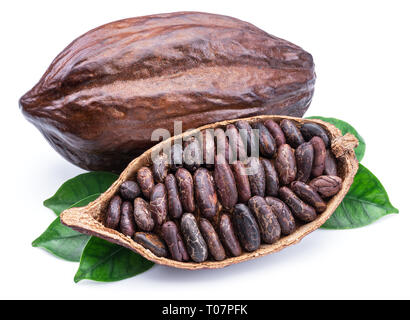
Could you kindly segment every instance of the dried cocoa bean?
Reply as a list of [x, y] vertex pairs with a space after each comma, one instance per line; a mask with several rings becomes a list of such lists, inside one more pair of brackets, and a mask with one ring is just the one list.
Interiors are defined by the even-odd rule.
[[183, 167], [183, 148], [181, 144], [177, 143], [171, 146], [170, 155], [171, 160], [169, 166], [170, 169], [174, 172], [179, 168]]
[[168, 253], [167, 249], [164, 243], [157, 235], [150, 233], [140, 232], [136, 232], [133, 238], [135, 242], [136, 242], [145, 248], [149, 250], [155, 255], [159, 257], [167, 257]]
[[208, 169], [212, 169], [214, 164], [215, 150], [215, 148], [214, 135], [212, 130], [204, 130], [203, 132], [202, 130], [203, 151], [203, 162]]
[[260, 122], [257, 122], [252, 124], [252, 128], [259, 134], [259, 148], [262, 155], [266, 157], [271, 158], [273, 157], [276, 151], [276, 143], [272, 136], [266, 127]]
[[248, 204], [250, 209], [256, 217], [258, 222], [259, 228], [262, 236], [262, 240], [266, 243], [271, 244], [277, 241], [280, 237], [281, 233], [281, 229], [278, 221], [270, 206], [267, 203], [264, 198], [259, 196], [255, 196], [250, 199]]
[[238, 194], [234, 177], [229, 165], [222, 154], [216, 155], [214, 174], [214, 179], [216, 188], [220, 202], [225, 209], [232, 209], [238, 200]]
[[296, 177], [297, 171], [296, 161], [293, 149], [287, 144], [284, 144], [279, 147], [278, 152], [275, 163], [276, 167], [279, 177], [280, 182], [284, 185], [287, 185], [294, 181]]
[[136, 226], [134, 218], [133, 210], [133, 206], [131, 202], [125, 200], [122, 204], [121, 208], [120, 229], [121, 233], [122, 233], [128, 236], [132, 237], [136, 231]]
[[311, 173], [312, 177], [317, 177], [323, 174], [325, 164], [326, 150], [325, 145], [323, 141], [320, 137], [316, 136], [314, 136], [310, 141], [311, 145], [313, 146], [314, 152], [314, 157], [312, 169]]
[[314, 150], [312, 145], [308, 142], [309, 143], [303, 143], [297, 148], [295, 152], [295, 156], [297, 168], [297, 173], [296, 180], [306, 183], [309, 179], [310, 178], [313, 164], [314, 156]]
[[248, 177], [250, 185], [252, 195], [258, 195], [263, 197], [265, 195], [266, 183], [265, 172], [263, 167], [259, 158], [254, 157], [250, 157], [252, 158], [249, 158], [247, 164], [246, 163], [247, 170], [249, 173]]
[[195, 173], [193, 177], [194, 183], [195, 192], [195, 196], [197, 203], [199, 209], [202, 216], [206, 218], [212, 218], [216, 215], [218, 207], [217, 206], [217, 197], [216, 192], [214, 186], [214, 182], [212, 177], [208, 170], [204, 168], [199, 168]]
[[279, 186], [279, 179], [275, 168], [272, 160], [264, 159], [266, 158], [261, 158], [260, 160], [263, 166], [265, 172], [266, 190], [266, 195], [269, 196], [276, 196], [278, 192]]
[[163, 225], [161, 229], [162, 235], [167, 245], [171, 255], [172, 259], [179, 261], [189, 261], [189, 256], [187, 252], [186, 248], [181, 236], [175, 223], [171, 221], [166, 221]]
[[150, 168], [146, 167], [141, 167], [137, 172], [137, 181], [145, 198], [148, 199], [150, 198], [150, 194], [152, 189], [154, 186], [154, 180], [152, 172]]
[[235, 125], [238, 129], [241, 138], [249, 156], [256, 156], [259, 152], [259, 145], [257, 141], [253, 132], [252, 128], [248, 122], [243, 120], [242, 120], [235, 122]]
[[177, 170], [175, 175], [177, 182], [179, 190], [180, 198], [182, 206], [185, 212], [193, 213], [195, 210], [194, 191], [193, 180], [192, 176], [189, 171], [183, 168]]
[[138, 197], [140, 193], [140, 189], [137, 183], [129, 180], [124, 182], [120, 185], [119, 192], [120, 194], [123, 199], [132, 201], [137, 197]]
[[260, 247], [261, 241], [259, 228], [257, 223], [254, 217], [249, 209], [246, 205], [242, 204], [236, 204], [232, 217], [234, 228], [241, 244], [244, 249], [249, 252], [254, 251]]
[[303, 136], [300, 131], [296, 125], [292, 120], [285, 119], [280, 122], [280, 126], [286, 138], [287, 143], [293, 148], [296, 148], [301, 144], [305, 142]]
[[300, 198], [305, 202], [315, 208], [316, 212], [321, 213], [325, 211], [327, 206], [323, 199], [320, 196], [312, 187], [300, 181], [295, 181], [291, 183], [291, 190]]
[[286, 143], [285, 135], [280, 127], [276, 122], [271, 119], [267, 120], [266, 120], [264, 124], [271, 134], [275, 141], [277, 149], [279, 146]]
[[165, 153], [161, 153], [153, 160], [153, 166], [152, 164], [153, 169], [152, 172], [153, 170], [154, 181], [158, 183], [163, 183], [168, 173], [168, 158], [166, 154]]
[[265, 199], [267, 204], [270, 206], [272, 211], [275, 215], [280, 225], [282, 235], [287, 235], [292, 234], [296, 227], [296, 224], [293, 216], [290, 210], [285, 203], [278, 199], [273, 197], [266, 197]]
[[337, 176], [337, 165], [336, 160], [334, 156], [330, 150], [328, 150], [330, 149], [326, 150], [325, 164], [324, 169], [324, 175], [335, 176]]
[[187, 169], [192, 173], [200, 167], [202, 163], [202, 157], [203, 159], [201, 147], [199, 140], [195, 137], [190, 137], [188, 141], [184, 141], [183, 163], [186, 169]]
[[184, 237], [187, 249], [188, 252], [193, 261], [198, 262], [202, 262], [206, 260], [208, 256], [208, 251], [206, 243], [198, 227], [197, 223], [193, 214], [189, 213], [185, 213], [181, 219], [181, 230]]
[[134, 201], [134, 219], [137, 225], [140, 230], [148, 232], [153, 230], [155, 223], [152, 217], [151, 213], [149, 209], [149, 205], [144, 199], [140, 198], [136, 198]]
[[233, 226], [230, 218], [227, 214], [223, 214], [221, 217], [220, 222], [220, 232], [221, 240], [223, 243], [225, 247], [231, 255], [235, 257], [241, 255], [242, 252], [240, 244], [236, 235], [235, 234]]
[[281, 199], [288, 205], [294, 215], [299, 219], [305, 222], [310, 222], [316, 219], [317, 215], [314, 209], [310, 206], [305, 203], [293, 193], [293, 191], [287, 187], [281, 187], [279, 190], [279, 195]]
[[310, 141], [314, 136], [316, 136], [320, 137], [323, 141], [327, 149], [328, 148], [330, 147], [330, 140], [327, 134], [326, 130], [319, 125], [314, 123], [306, 123], [304, 124], [303, 124], [300, 130], [306, 141]]
[[200, 230], [207, 244], [210, 253], [215, 260], [218, 261], [224, 260], [226, 256], [225, 251], [219, 238], [215, 230], [212, 225], [207, 219], [201, 218], [199, 222], [199, 224]]
[[108, 206], [108, 208], [106, 218], [106, 227], [113, 229], [117, 229], [118, 226], [120, 221], [121, 211], [122, 200], [120, 196], [116, 195], [111, 200]]
[[216, 151], [217, 155], [222, 154], [220, 155], [224, 155], [225, 158], [228, 163], [231, 163], [232, 156], [232, 152], [229, 143], [228, 139], [223, 129], [219, 128], [216, 128], [214, 132], [215, 139]]
[[175, 176], [172, 174], [168, 174], [166, 178], [165, 179], [165, 185], [167, 190], [168, 206], [168, 212], [171, 217], [175, 219], [177, 219], [181, 217], [183, 212], [183, 210], [181, 202], [179, 196], [177, 184]]
[[161, 183], [159, 183], [154, 186], [151, 192], [150, 199], [150, 210], [154, 219], [155, 223], [160, 226], [166, 219], [168, 208], [167, 199], [167, 195], [165, 185]]
[[342, 184], [342, 179], [337, 176], [320, 176], [310, 181], [309, 185], [313, 188], [322, 196], [326, 198], [333, 196], [339, 192], [341, 188]]
[[232, 163], [232, 161], [238, 160], [242, 161], [246, 160], [247, 156], [247, 151], [243, 143], [243, 141], [239, 134], [239, 132], [235, 125], [229, 124], [226, 128], [226, 134], [228, 138], [230, 146], [231, 146], [232, 158], [230, 163]]
[[247, 203], [247, 202], [251, 197], [251, 191], [248, 176], [246, 173], [246, 169], [243, 163], [239, 161], [235, 161], [231, 166], [232, 170], [235, 180], [238, 193], [238, 201], [243, 203]]

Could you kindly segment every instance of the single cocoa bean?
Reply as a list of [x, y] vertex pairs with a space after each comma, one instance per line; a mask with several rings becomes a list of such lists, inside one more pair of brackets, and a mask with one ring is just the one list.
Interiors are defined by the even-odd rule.
[[249, 209], [246, 205], [242, 204], [237, 204], [235, 207], [232, 218], [235, 231], [243, 248], [247, 251], [250, 252], [254, 251], [260, 247], [261, 241], [259, 228], [257, 223], [254, 217]]
[[271, 119], [267, 120], [266, 120], [264, 124], [271, 134], [275, 141], [277, 149], [279, 146], [286, 143], [285, 135], [280, 127], [276, 122]]
[[195, 196], [197, 203], [199, 209], [202, 216], [206, 218], [212, 218], [216, 215], [218, 207], [217, 206], [217, 197], [212, 176], [206, 168], [199, 168], [195, 173], [193, 177], [194, 183], [195, 192]]
[[271, 208], [272, 211], [275, 215], [280, 225], [282, 235], [287, 235], [291, 234], [295, 230], [296, 226], [295, 220], [290, 210], [286, 204], [277, 198], [271, 197], [266, 197], [265, 199], [267, 203]]
[[335, 158], [332, 152], [328, 149], [326, 151], [325, 163], [324, 170], [324, 175], [335, 176], [337, 176], [337, 163]]
[[168, 252], [166, 246], [162, 240], [156, 235], [151, 233], [140, 232], [136, 232], [133, 238], [135, 242], [136, 242], [145, 248], [149, 250], [155, 255], [159, 257], [166, 257], [168, 256]]
[[262, 240], [266, 243], [271, 244], [275, 242], [280, 238], [281, 232], [281, 228], [279, 223], [276, 217], [271, 208], [267, 203], [264, 198], [259, 196], [255, 196], [250, 199], [248, 204], [250, 209], [256, 217], [258, 222], [259, 228], [262, 236]]
[[181, 203], [183, 208], [185, 212], [193, 213], [195, 210], [194, 191], [193, 180], [192, 176], [189, 171], [184, 168], [181, 168], [176, 171], [175, 177], [177, 181], [180, 197]]
[[315, 208], [316, 212], [321, 213], [325, 211], [327, 206], [323, 199], [320, 196], [312, 187], [300, 181], [293, 181], [290, 186], [292, 191], [300, 198], [305, 202]]
[[233, 226], [230, 218], [227, 214], [223, 214], [221, 217], [219, 227], [221, 239], [225, 247], [231, 255], [235, 257], [241, 255], [242, 252], [240, 244], [236, 235], [235, 234]]
[[326, 130], [319, 125], [314, 123], [306, 123], [304, 124], [303, 124], [300, 130], [302, 134], [306, 141], [310, 141], [314, 136], [316, 136], [320, 137], [323, 141], [327, 149], [328, 148], [330, 147], [330, 140], [327, 134]]
[[310, 144], [313, 146], [314, 152], [314, 157], [312, 169], [311, 174], [312, 177], [317, 177], [323, 174], [325, 164], [326, 150], [325, 145], [323, 141], [320, 137], [316, 136], [315, 136], [310, 140]]
[[150, 194], [152, 189], [154, 186], [154, 180], [152, 172], [150, 168], [146, 167], [141, 167], [137, 172], [137, 181], [145, 198], [148, 199], [150, 198]]
[[206, 243], [199, 229], [195, 218], [193, 214], [189, 213], [185, 213], [181, 219], [181, 230], [185, 240], [187, 249], [188, 252], [193, 261], [198, 262], [202, 262], [206, 260], [208, 256], [208, 251]]
[[155, 223], [152, 217], [151, 213], [149, 209], [149, 205], [144, 199], [140, 198], [136, 198], [134, 201], [134, 219], [137, 225], [140, 230], [148, 232], [153, 230]]
[[152, 172], [153, 170], [154, 181], [158, 183], [163, 183], [168, 173], [168, 156], [164, 153], [160, 153], [153, 161], [153, 166], [152, 164], [153, 169]]
[[132, 201], [137, 197], [138, 197], [140, 193], [140, 189], [137, 183], [129, 180], [124, 182], [120, 185], [119, 192], [120, 194], [123, 199]]
[[280, 182], [284, 185], [287, 185], [294, 181], [296, 177], [297, 171], [296, 161], [293, 149], [287, 144], [284, 144], [279, 147], [278, 152], [275, 163], [276, 167], [279, 177]]
[[225, 251], [219, 238], [215, 230], [212, 225], [207, 219], [201, 218], [199, 222], [199, 224], [200, 230], [207, 244], [209, 251], [214, 259], [217, 261], [225, 260], [226, 256]]
[[322, 196], [326, 198], [333, 196], [339, 192], [341, 188], [342, 184], [342, 179], [337, 176], [327, 176], [323, 175], [325, 176], [320, 176], [312, 180], [309, 184], [312, 188], [313, 188]]
[[202, 155], [202, 151], [199, 139], [193, 136], [183, 143], [184, 147], [183, 158], [183, 163], [186, 169], [193, 173], [196, 170], [201, 166], [203, 157]]
[[220, 128], [216, 128], [214, 132], [215, 139], [216, 153], [218, 156], [219, 154], [223, 155], [228, 163], [231, 163], [232, 156], [232, 152], [230, 147], [229, 142], [224, 130]]
[[215, 150], [215, 146], [213, 130], [204, 130], [202, 131], [203, 151], [203, 162], [208, 169], [212, 169], [214, 165]]
[[243, 203], [247, 203], [247, 202], [251, 197], [251, 191], [248, 176], [246, 173], [246, 169], [243, 163], [239, 161], [235, 161], [231, 166], [232, 170], [235, 180], [238, 193], [238, 201]]
[[296, 125], [292, 120], [284, 119], [280, 122], [280, 126], [286, 138], [287, 143], [293, 148], [296, 148], [301, 144], [305, 142], [303, 136], [300, 131]]
[[257, 131], [258, 135], [259, 133], [259, 148], [262, 155], [266, 157], [271, 158], [273, 157], [276, 151], [276, 143], [274, 139], [266, 127], [260, 122], [252, 123], [252, 127], [255, 131], [255, 135]]
[[117, 229], [118, 226], [120, 221], [121, 211], [122, 200], [120, 196], [116, 195], [111, 200], [108, 206], [108, 208], [106, 218], [106, 227], [113, 229]]
[[133, 210], [133, 206], [131, 202], [125, 200], [122, 204], [121, 208], [120, 229], [121, 233], [122, 233], [128, 236], [132, 237], [136, 231], [136, 226], [134, 218]]
[[242, 161], [246, 160], [247, 156], [247, 151], [245, 147], [242, 139], [240, 136], [238, 129], [233, 124], [229, 124], [226, 128], [226, 134], [228, 138], [230, 146], [231, 146], [232, 158], [230, 163], [231, 163], [236, 160]]
[[232, 209], [238, 200], [238, 194], [234, 177], [231, 169], [229, 165], [223, 155], [218, 154], [215, 159], [214, 179], [216, 188], [220, 202], [225, 209]]
[[183, 210], [179, 195], [178, 190], [176, 179], [174, 175], [172, 174], [168, 174], [165, 179], [165, 185], [167, 190], [168, 206], [168, 212], [171, 217], [175, 219], [177, 219], [181, 217], [183, 212]]
[[174, 173], [178, 168], [182, 168], [183, 166], [183, 148], [181, 144], [179, 143], [175, 143], [177, 144], [172, 145], [170, 152], [170, 158], [171, 158], [169, 166], [170, 170], [172, 170]]
[[309, 179], [310, 178], [313, 164], [314, 156], [314, 150], [312, 145], [308, 142], [307, 143], [303, 143], [296, 149], [295, 154], [296, 163], [297, 169], [297, 173], [296, 180], [301, 181], [306, 183]]
[[266, 188], [266, 195], [269, 196], [276, 196], [278, 192], [279, 186], [279, 180], [273, 161], [265, 158], [261, 158], [260, 160], [263, 166], [265, 174]]
[[164, 184], [160, 183], [154, 186], [151, 192], [150, 199], [150, 210], [154, 219], [155, 222], [159, 227], [166, 219], [168, 209], [167, 198], [166, 188]]
[[256, 156], [259, 152], [259, 145], [256, 139], [253, 131], [252, 128], [248, 122], [243, 120], [242, 120], [235, 122], [235, 125], [238, 129], [241, 138], [249, 156]]
[[248, 173], [248, 177], [250, 185], [251, 193], [253, 195], [258, 195], [263, 197], [265, 195], [266, 183], [265, 172], [262, 164], [261, 163], [260, 159], [255, 157], [249, 157], [247, 164], [246, 162], [246, 166]]
[[188, 261], [189, 257], [184, 243], [176, 225], [173, 221], [167, 221], [162, 225], [161, 232], [164, 239], [167, 245], [172, 258], [177, 261]]
[[279, 195], [281, 199], [288, 205], [294, 215], [299, 219], [305, 222], [310, 222], [316, 219], [317, 215], [314, 208], [305, 203], [293, 193], [293, 191], [287, 187], [281, 187], [279, 190]]

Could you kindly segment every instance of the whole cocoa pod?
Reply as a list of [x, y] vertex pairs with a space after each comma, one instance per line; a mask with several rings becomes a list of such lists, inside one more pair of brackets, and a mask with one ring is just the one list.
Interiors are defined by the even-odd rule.
[[27, 119], [39, 128], [51, 145], [69, 161], [87, 170], [121, 171], [131, 160], [155, 144], [151, 139], [152, 131], [157, 128], [168, 129], [173, 136], [174, 121], [183, 121], [183, 129], [192, 128], [222, 120], [264, 114], [284, 114], [302, 117], [312, 100], [315, 77], [313, 60], [311, 55], [296, 45], [273, 36], [248, 23], [230, 17], [196, 12], [178, 12], [126, 19], [106, 24], [90, 31], [75, 40], [57, 56], [37, 85], [20, 99], [20, 106]]

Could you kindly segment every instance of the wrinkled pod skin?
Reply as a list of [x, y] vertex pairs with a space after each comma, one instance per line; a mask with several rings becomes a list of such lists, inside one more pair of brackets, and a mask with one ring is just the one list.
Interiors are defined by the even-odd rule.
[[177, 261], [189, 261], [189, 256], [184, 243], [178, 229], [177, 225], [172, 221], [167, 221], [162, 225], [161, 230], [161, 234], [167, 245], [172, 258]]
[[271, 197], [266, 197], [265, 199], [267, 204], [270, 206], [272, 211], [275, 215], [280, 225], [282, 235], [287, 235], [292, 234], [296, 227], [296, 224], [293, 216], [290, 210], [286, 204], [284, 202], [277, 198]]
[[133, 240], [145, 248], [149, 250], [154, 254], [159, 257], [167, 257], [168, 255], [168, 251], [164, 243], [157, 235], [150, 233], [140, 232], [136, 232], [133, 238]]
[[317, 215], [314, 208], [303, 202], [292, 190], [287, 187], [281, 187], [279, 190], [279, 196], [282, 201], [286, 203], [296, 217], [304, 222], [310, 222], [316, 219]]
[[131, 160], [155, 144], [150, 138], [155, 128], [166, 128], [173, 135], [174, 121], [183, 121], [183, 130], [222, 120], [264, 114], [302, 116], [311, 102], [315, 80], [314, 63], [311, 55], [296, 45], [271, 35], [248, 23], [230, 17], [196, 12], [176, 12], [121, 20], [98, 27], [77, 38], [57, 56], [39, 82], [20, 99], [20, 106], [26, 118], [39, 129], [54, 148], [69, 161], [87, 170], [95, 170], [120, 172]]
[[207, 245], [199, 229], [195, 218], [193, 214], [189, 213], [185, 213], [181, 219], [181, 230], [185, 240], [187, 250], [189, 254], [193, 261], [200, 263], [206, 260], [208, 256], [208, 250]]
[[241, 244], [244, 249], [249, 252], [254, 251], [259, 248], [261, 243], [260, 232], [258, 225], [254, 217], [249, 209], [246, 205], [242, 204], [236, 204], [232, 217], [234, 228]]

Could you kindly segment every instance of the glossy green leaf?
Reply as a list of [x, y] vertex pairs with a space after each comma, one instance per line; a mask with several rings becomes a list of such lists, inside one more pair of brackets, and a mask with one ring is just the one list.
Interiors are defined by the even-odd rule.
[[399, 212], [390, 202], [387, 194], [383, 186], [377, 178], [366, 168], [360, 164], [359, 169], [356, 175], [353, 183], [349, 191], [339, 207], [335, 211], [330, 218], [322, 227], [328, 229], [346, 229], [362, 227], [369, 224], [386, 215]]
[[[61, 224], [59, 216], [57, 217], [40, 237], [32, 242], [33, 247], [41, 247], [56, 256], [69, 261], [79, 262], [84, 248], [90, 238], [90, 236], [85, 235], [73, 230], [72, 229]], [[81, 200], [70, 207], [80, 207], [84, 206], [98, 198], [100, 194], [95, 194]]]
[[117, 281], [132, 277], [151, 268], [154, 264], [132, 251], [121, 246], [116, 245], [99, 238], [92, 237], [87, 244], [82, 255], [79, 268], [75, 276], [74, 280], [76, 283], [84, 279], [86, 279], [103, 282], [108, 282]]
[[75, 203], [89, 196], [96, 194], [100, 194], [106, 191], [118, 177], [118, 175], [106, 172], [90, 172], [88, 173], [81, 174], [65, 182], [57, 191], [54, 196], [44, 201], [44, 205], [54, 211], [58, 215], [63, 211], [71, 206]]
[[360, 134], [358, 133], [356, 129], [346, 122], [345, 121], [334, 118], [330, 118], [317, 116], [313, 116], [311, 117], [307, 117], [307, 119], [315, 119], [324, 120], [322, 121], [328, 122], [334, 125], [339, 129], [340, 129], [343, 135], [347, 133], [351, 133], [352, 134], [359, 140], [359, 144], [357, 148], [355, 150], [356, 156], [359, 162], [363, 159], [365, 153], [366, 145], [364, 140]]

